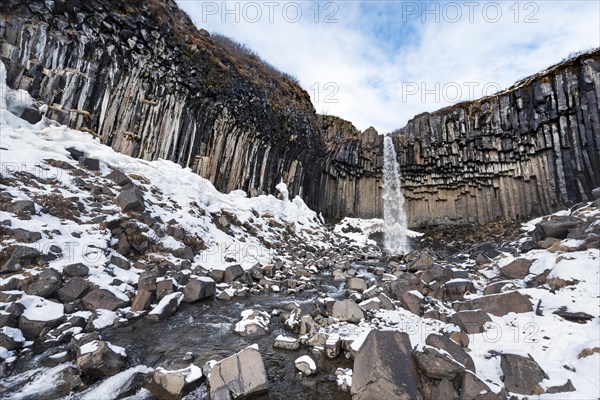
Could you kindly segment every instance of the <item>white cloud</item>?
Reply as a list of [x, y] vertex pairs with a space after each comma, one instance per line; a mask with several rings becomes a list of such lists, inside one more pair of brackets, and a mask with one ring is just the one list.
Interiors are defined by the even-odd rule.
[[[423, 7], [421, 1], [269, 2], [217, 2], [178, 0], [179, 4], [200, 27], [229, 36], [255, 50], [264, 59], [278, 68], [299, 78], [301, 84], [309, 93], [318, 112], [326, 112], [352, 121], [361, 131], [372, 125], [382, 133], [402, 127], [412, 116], [425, 111], [433, 111], [451, 103], [457, 93], [463, 96], [455, 101], [480, 97], [484, 86], [505, 88], [520, 79], [559, 62], [573, 52], [600, 46], [600, 3], [592, 1], [484, 2], [426, 2], [427, 10], [438, 10], [436, 14], [424, 14], [425, 22], [411, 11]], [[422, 88], [443, 93], [438, 100], [433, 93], [424, 95]], [[460, 5], [462, 16], [456, 19], [456, 9], [451, 3]], [[301, 7], [301, 16], [297, 22], [291, 22], [297, 15], [297, 4]], [[419, 87], [419, 93], [408, 95], [406, 90]], [[333, 96], [334, 86], [324, 86], [331, 81], [340, 89]], [[328, 93], [337, 103], [323, 101]], [[496, 5], [501, 6], [501, 16], [496, 17]], [[473, 82], [480, 85], [473, 89]]]

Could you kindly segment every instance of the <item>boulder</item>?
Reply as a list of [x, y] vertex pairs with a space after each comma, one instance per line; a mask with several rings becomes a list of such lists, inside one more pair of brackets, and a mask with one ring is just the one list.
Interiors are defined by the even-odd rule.
[[235, 265], [231, 265], [226, 268], [223, 274], [223, 281], [227, 283], [237, 280], [239, 278], [244, 275], [244, 271], [240, 264], [236, 264]]
[[28, 266], [34, 262], [42, 254], [36, 249], [31, 247], [16, 245], [9, 247], [7, 251], [10, 255], [8, 259], [4, 262], [0, 268], [0, 273], [4, 273], [20, 271], [24, 267]]
[[89, 282], [81, 278], [77, 277], [69, 280], [65, 282], [63, 286], [56, 292], [56, 294], [60, 301], [64, 303], [69, 303], [83, 298], [89, 289], [91, 285]]
[[316, 364], [312, 358], [306, 355], [300, 357], [295, 360], [295, 366], [304, 376], [309, 376], [315, 373], [317, 369]]
[[18, 350], [22, 347], [25, 341], [25, 338], [20, 330], [17, 328], [5, 326], [0, 327], [0, 347], [3, 347], [10, 351]]
[[174, 291], [174, 287], [172, 279], [168, 278], [170, 279], [166, 279], [158, 281], [157, 280], [156, 287], [156, 295], [157, 299], [161, 299], [167, 295], [172, 294]]
[[567, 237], [569, 230], [578, 226], [584, 222], [580, 219], [569, 215], [563, 216], [552, 216], [550, 220], [542, 222], [536, 227], [532, 234], [532, 239], [535, 243], [548, 237], [551, 237], [559, 239], [563, 239]]
[[15, 240], [22, 243], [33, 243], [38, 241], [42, 239], [42, 235], [38, 232], [30, 231], [20, 228], [13, 229], [12, 235]]
[[446, 298], [450, 301], [460, 301], [464, 299], [464, 296], [466, 292], [475, 293], [476, 291], [474, 285], [470, 280], [464, 279], [454, 279], [449, 281], [444, 284], [444, 291]]
[[24, 287], [24, 291], [28, 294], [43, 297], [49, 297], [62, 287], [63, 283], [61, 274], [57, 271], [51, 268], [48, 268], [39, 274], [34, 276], [32, 281]]
[[176, 311], [184, 296], [182, 292], [174, 292], [163, 297], [155, 308], [149, 312], [148, 317], [149, 319], [157, 321], [161, 321], [166, 319]]
[[132, 302], [131, 308], [133, 312], [137, 312], [146, 310], [150, 304], [152, 300], [154, 294], [152, 291], [145, 289], [138, 289], [137, 293]]
[[99, 160], [97, 159], [86, 157], [80, 157], [78, 161], [80, 166], [81, 166], [91, 171], [99, 171], [100, 169]]
[[249, 397], [267, 391], [269, 386], [266, 372], [262, 358], [256, 346], [251, 346], [215, 364], [212, 368], [209, 379], [210, 397], [213, 400], [225, 400]]
[[324, 347], [325, 354], [327, 357], [332, 359], [337, 357], [341, 351], [341, 340], [339, 334], [330, 334], [327, 338]]
[[156, 398], [167, 400], [179, 400], [197, 384], [201, 382], [203, 375], [201, 368], [192, 364], [187, 368], [175, 371], [169, 371], [162, 368], [158, 368], [145, 376], [143, 384], [143, 387], [150, 391]]
[[452, 380], [464, 372], [465, 368], [450, 357], [431, 347], [427, 347], [420, 351], [415, 351], [414, 355], [420, 370], [423, 374], [432, 379], [445, 379]]
[[468, 370], [475, 372], [475, 366], [474, 362], [471, 357], [464, 351], [462, 346], [458, 344], [446, 336], [438, 334], [430, 334], [426, 339], [426, 344], [433, 347], [446, 352], [455, 360], [464, 366]]
[[460, 393], [460, 400], [501, 400], [502, 398], [496, 394], [482, 381], [478, 377], [472, 373], [467, 371], [463, 374]]
[[426, 251], [422, 251], [414, 260], [410, 261], [407, 265], [407, 270], [411, 272], [416, 272], [420, 270], [424, 270], [433, 266], [434, 264], [434, 260], [430, 254]]
[[111, 376], [120, 372], [125, 365], [125, 360], [126, 354], [122, 348], [112, 345], [107, 342], [99, 340], [95, 340], [85, 344], [78, 349], [77, 363], [83, 375], [97, 378]]
[[87, 295], [83, 297], [82, 302], [85, 308], [90, 311], [94, 311], [98, 309], [105, 309], [113, 311], [127, 306], [131, 303], [128, 301], [118, 297], [110, 291], [105, 289], [95, 289], [90, 291]]
[[145, 210], [144, 200], [142, 192], [138, 189], [134, 188], [130, 188], [125, 190], [124, 190], [118, 195], [116, 199], [117, 205], [121, 208], [123, 212], [133, 211], [137, 212], [141, 212]]
[[269, 334], [270, 315], [268, 313], [255, 310], [244, 310], [241, 314], [241, 321], [236, 324], [234, 329], [236, 333], [238, 333], [243, 336], [257, 336]]
[[120, 186], [125, 186], [132, 183], [131, 179], [124, 173], [120, 170], [116, 169], [104, 177], [105, 178], [111, 180]]
[[288, 337], [283, 335], [279, 335], [275, 340], [273, 347], [275, 348], [287, 350], [296, 350], [299, 348], [300, 344], [298, 339], [292, 337]]
[[529, 273], [529, 269], [533, 262], [528, 259], [519, 258], [504, 266], [500, 268], [500, 271], [503, 276], [509, 279], [522, 279], [526, 277]]
[[485, 331], [484, 327], [485, 323], [492, 321], [488, 314], [481, 310], [469, 310], [465, 311], [460, 311], [456, 313], [451, 316], [451, 322], [455, 324], [460, 327], [463, 332], [470, 334], [482, 333]]
[[337, 319], [341, 321], [345, 321], [353, 323], [357, 323], [365, 318], [365, 312], [354, 301], [348, 300], [341, 301], [337, 301], [333, 304], [332, 313], [332, 317]]
[[204, 277], [192, 277], [189, 281], [185, 286], [183, 290], [184, 297], [183, 301], [187, 303], [191, 303], [208, 298], [215, 295], [216, 291], [216, 284], [212, 278]]
[[431, 400], [443, 400], [454, 399], [458, 397], [455, 389], [451, 381], [447, 379], [443, 379], [433, 388]]
[[397, 300], [401, 300], [403, 295], [408, 291], [415, 290], [419, 292], [423, 289], [424, 285], [420, 278], [408, 273], [404, 273], [394, 282], [390, 283], [389, 288], [390, 293], [391, 297]]
[[497, 316], [503, 316], [511, 312], [518, 313], [532, 312], [533, 310], [532, 304], [528, 298], [517, 291], [516, 291], [493, 295], [489, 295], [466, 301], [461, 305], [460, 310], [473, 310], [480, 309], [490, 314]]
[[410, 291], [405, 293], [402, 297], [402, 303], [403, 307], [411, 312], [416, 315], [421, 315], [421, 302], [423, 301], [424, 297], [422, 294], [416, 291]]
[[120, 268], [125, 270], [129, 270], [131, 267], [130, 263], [128, 260], [118, 256], [111, 256], [110, 263]]
[[58, 326], [64, 321], [64, 305], [41, 298], [36, 298], [23, 313], [19, 318], [19, 328], [27, 340], [35, 340], [42, 332]]
[[63, 274], [68, 276], [79, 277], [84, 277], [88, 276], [89, 272], [89, 268], [85, 265], [81, 263], [76, 263], [74, 264], [70, 264], [64, 267], [63, 270]]
[[371, 330], [358, 352], [354, 360], [352, 385], [351, 390], [353, 400], [372, 399], [387, 399], [410, 400], [422, 398], [418, 388], [418, 377], [411, 352], [412, 348], [408, 334], [398, 331], [385, 331]]
[[535, 360], [531, 356], [525, 357], [514, 354], [501, 354], [501, 366], [504, 376], [504, 384], [506, 389], [510, 392], [526, 395], [538, 395], [544, 392], [539, 383], [547, 377], [545, 373]]
[[348, 289], [352, 291], [364, 292], [368, 287], [368, 286], [364, 279], [360, 278], [350, 278], [348, 281]]
[[29, 200], [16, 200], [10, 204], [8, 211], [13, 213], [16, 214], [27, 213], [32, 214], [32, 215], [36, 213], [35, 204], [33, 201]]

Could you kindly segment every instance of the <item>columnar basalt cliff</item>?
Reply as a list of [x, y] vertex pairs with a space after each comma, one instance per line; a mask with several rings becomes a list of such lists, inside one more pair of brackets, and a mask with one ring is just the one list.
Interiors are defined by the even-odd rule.
[[[47, 115], [71, 127], [87, 131], [120, 152], [147, 159], [169, 159], [206, 177], [221, 191], [244, 189], [251, 195], [270, 193], [281, 179], [287, 182], [292, 196], [301, 195], [308, 205], [333, 220], [344, 216], [375, 217], [382, 215], [381, 186], [383, 139], [373, 128], [361, 133], [350, 123], [335, 117], [317, 115], [307, 93], [288, 76], [275, 70], [250, 52], [196, 28], [172, 0], [53, 0], [4, 0], [0, 5], [0, 57], [8, 69], [8, 85], [28, 90], [37, 100], [49, 105]], [[501, 218], [515, 218], [539, 215], [588, 198], [593, 187], [600, 186], [599, 50], [565, 63], [533, 77], [500, 94], [415, 117], [406, 127], [393, 134], [404, 179], [403, 183], [411, 226], [444, 223], [482, 223]]]
[[393, 134], [398, 151], [404, 179], [403, 186], [407, 200], [410, 226], [447, 223], [482, 223], [499, 219], [517, 219], [546, 214], [591, 198], [591, 191], [600, 184], [600, 50], [595, 50], [523, 80], [504, 92], [472, 102], [460, 104], [432, 113], [417, 116], [403, 128]]

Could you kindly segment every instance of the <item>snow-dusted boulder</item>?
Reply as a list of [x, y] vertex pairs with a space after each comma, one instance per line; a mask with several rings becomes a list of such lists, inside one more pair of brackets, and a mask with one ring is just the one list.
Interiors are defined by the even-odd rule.
[[143, 387], [147, 389], [156, 397], [160, 399], [171, 400], [178, 400], [189, 391], [192, 387], [201, 382], [203, 375], [201, 368], [193, 364], [184, 369], [173, 371], [166, 370], [162, 368], [158, 368], [152, 372], [148, 373], [144, 379]]
[[235, 325], [235, 332], [236, 332], [243, 336], [258, 336], [268, 334], [269, 332], [270, 315], [268, 313], [255, 310], [244, 310], [241, 314], [241, 321]]
[[161, 321], [167, 318], [174, 313], [179, 305], [183, 299], [184, 295], [180, 291], [164, 296], [156, 307], [148, 313], [148, 318], [152, 320]]
[[187, 303], [191, 303], [211, 297], [215, 295], [216, 291], [216, 285], [215, 281], [211, 278], [207, 277], [192, 277], [189, 282], [185, 286], [183, 292], [184, 296], [183, 301]]
[[269, 386], [267, 376], [262, 357], [258, 350], [258, 346], [254, 345], [247, 348], [213, 365], [209, 378], [210, 394], [212, 400], [229, 400], [232, 398], [242, 398], [261, 393], [267, 391]]
[[94, 377], [103, 377], [115, 375], [121, 371], [125, 365], [126, 354], [125, 349], [100, 340], [95, 340], [82, 345], [78, 350], [77, 363], [83, 375]]
[[303, 374], [306, 376], [308, 376], [315, 373], [317, 369], [316, 364], [312, 358], [306, 355], [300, 357], [295, 360], [295, 365], [298, 370]]

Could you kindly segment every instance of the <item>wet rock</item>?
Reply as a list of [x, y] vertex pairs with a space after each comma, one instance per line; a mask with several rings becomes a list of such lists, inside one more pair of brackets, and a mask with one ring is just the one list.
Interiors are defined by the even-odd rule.
[[38, 241], [42, 239], [41, 233], [37, 232], [29, 231], [21, 228], [17, 228], [13, 230], [12, 236], [15, 240], [22, 243], [33, 243]]
[[501, 366], [504, 376], [504, 384], [506, 389], [510, 392], [527, 395], [538, 395], [544, 392], [539, 383], [547, 377], [545, 373], [535, 360], [531, 356], [525, 357], [514, 354], [501, 354]]
[[211, 297], [215, 295], [216, 291], [216, 285], [213, 279], [206, 277], [192, 277], [189, 281], [185, 286], [183, 290], [184, 297], [183, 301], [187, 303], [191, 303]]
[[62, 275], [52, 268], [48, 268], [34, 277], [32, 282], [28, 284], [24, 287], [24, 291], [28, 294], [43, 297], [49, 297], [62, 287]]
[[147, 374], [144, 378], [143, 387], [150, 391], [154, 396], [160, 399], [171, 400], [179, 400], [196, 385], [201, 382], [203, 376], [202, 369], [192, 364], [187, 368], [175, 371], [169, 371], [162, 368], [158, 368], [154, 371]]
[[261, 336], [269, 333], [270, 316], [268, 313], [255, 310], [244, 310], [241, 314], [241, 321], [236, 324], [234, 330], [242, 336]]
[[269, 386], [266, 372], [261, 355], [256, 347], [251, 346], [215, 364], [212, 368], [209, 379], [210, 395], [212, 400], [227, 400], [247, 397], [267, 391]]
[[78, 160], [80, 166], [81, 166], [91, 171], [99, 171], [100, 167], [99, 160], [97, 159], [86, 157], [80, 157]]
[[308, 356], [305, 355], [300, 357], [295, 360], [295, 366], [303, 375], [308, 376], [309, 376], [315, 373], [317, 369], [314, 360]]
[[114, 375], [118, 373], [124, 368], [126, 355], [123, 349], [104, 341], [95, 340], [85, 344], [78, 349], [77, 363], [80, 369], [82, 374], [92, 377], [105, 377]]
[[65, 282], [63, 286], [56, 292], [56, 294], [60, 301], [64, 303], [68, 303], [73, 302], [80, 299], [84, 297], [91, 285], [88, 281], [78, 277], [69, 280]]
[[141, 212], [145, 210], [144, 200], [142, 192], [135, 188], [131, 188], [122, 191], [116, 198], [117, 205], [121, 208], [123, 212], [133, 211], [137, 212]]
[[433, 347], [446, 352], [455, 360], [464, 366], [468, 370], [475, 372], [475, 366], [474, 362], [471, 357], [463, 350], [462, 346], [456, 343], [448, 337], [442, 335], [436, 334], [430, 334], [426, 339], [426, 344]]
[[151, 302], [153, 298], [154, 294], [152, 291], [145, 289], [138, 289], [137, 293], [132, 302], [131, 309], [135, 312], [143, 311], [147, 309]]
[[95, 289], [91, 291], [84, 297], [83, 296], [82, 303], [86, 309], [90, 311], [94, 311], [98, 309], [104, 309], [114, 311], [120, 308], [127, 307], [130, 303], [129, 301], [118, 297], [110, 291], [105, 289]]
[[180, 292], [177, 292], [164, 296], [159, 303], [154, 309], [149, 312], [148, 317], [150, 320], [160, 321], [164, 320], [174, 313], [183, 299], [184, 295]]
[[518, 313], [532, 312], [533, 310], [532, 304], [528, 298], [517, 291], [494, 295], [490, 295], [466, 301], [463, 304], [460, 308], [460, 310], [473, 310], [480, 309], [490, 314], [497, 316], [503, 316], [511, 312]]
[[414, 355], [420, 370], [428, 377], [434, 379], [445, 379], [452, 380], [464, 371], [464, 367], [446, 355], [431, 347], [427, 347], [422, 351], [415, 351]]
[[406, 333], [397, 331], [383, 331], [373, 330], [368, 335], [355, 357], [353, 371], [353, 378], [351, 390], [353, 400], [370, 399], [400, 399], [405, 400], [422, 399], [418, 389], [416, 370], [411, 352], [410, 338]]
[[226, 268], [223, 274], [223, 280], [224, 282], [229, 283], [238, 279], [239, 278], [244, 275], [244, 271], [240, 264], [234, 264], [236, 265], [231, 265]]
[[368, 286], [364, 279], [360, 278], [350, 278], [348, 281], [347, 286], [348, 284], [348, 289], [352, 291], [364, 292], [368, 287]]
[[487, 313], [481, 310], [475, 310], [471, 311], [460, 311], [452, 315], [451, 318], [452, 323], [453, 323], [460, 327], [462, 331], [468, 334], [482, 333], [485, 331], [484, 326], [487, 322], [492, 322], [491, 318], [489, 317]]
[[344, 300], [342, 301], [337, 301], [333, 304], [332, 313], [332, 317], [337, 319], [341, 321], [345, 321], [349, 322], [356, 323], [360, 322], [365, 317], [365, 313], [354, 301], [348, 300]]
[[31, 247], [16, 245], [10, 247], [6, 250], [10, 255], [8, 258], [0, 268], [0, 273], [14, 272], [19, 271], [23, 268], [28, 266], [36, 260], [42, 254], [36, 249]]
[[287, 350], [296, 350], [298, 349], [300, 345], [299, 340], [295, 338], [282, 335], [279, 335], [275, 340], [273, 347], [275, 348]]
[[500, 268], [500, 271], [503, 276], [509, 279], [522, 279], [526, 277], [529, 273], [529, 269], [533, 262], [527, 259], [520, 258], [513, 261], [505, 266]]
[[64, 267], [63, 270], [63, 274], [68, 276], [79, 277], [86, 277], [89, 273], [89, 268], [85, 265], [81, 263], [77, 263], [73, 264], [70, 264]]

